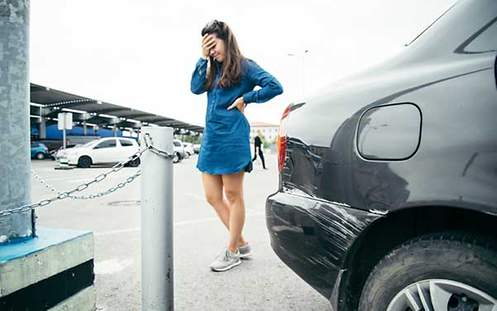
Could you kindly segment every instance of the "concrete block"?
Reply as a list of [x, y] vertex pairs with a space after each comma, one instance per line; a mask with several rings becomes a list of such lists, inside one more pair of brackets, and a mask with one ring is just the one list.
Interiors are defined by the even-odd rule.
[[13, 305], [25, 304], [27, 306], [36, 306], [43, 305], [44, 309], [55, 307], [67, 299], [67, 305], [74, 304], [70, 301], [90, 301], [84, 305], [94, 306], [95, 298], [93, 286], [94, 278], [93, 268], [94, 248], [93, 234], [89, 232], [39, 228], [37, 232], [37, 237], [22, 242], [0, 246], [0, 309]]
[[48, 311], [72, 311], [76, 310], [81, 311], [92, 311], [96, 310], [96, 292], [94, 286], [92, 286], [82, 290], [75, 295], [61, 302], [52, 308], [48, 309]]

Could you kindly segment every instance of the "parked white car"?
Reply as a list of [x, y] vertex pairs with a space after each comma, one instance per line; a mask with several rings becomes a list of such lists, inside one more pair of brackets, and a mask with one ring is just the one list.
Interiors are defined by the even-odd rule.
[[201, 144], [194, 144], [193, 147], [195, 153], [198, 154], [200, 153]]
[[181, 141], [177, 139], [173, 139], [173, 148], [174, 154], [173, 163], [177, 163], [179, 162], [186, 157], [184, 147]]
[[187, 152], [188, 156], [192, 156], [194, 154], [194, 150], [193, 145], [192, 143], [184, 142], [183, 143], [183, 144], [185, 152], [186, 154]]
[[[124, 161], [134, 154], [139, 151], [139, 146], [136, 140], [128, 138], [118, 137], [109, 137], [96, 140], [70, 149], [62, 150], [57, 155], [59, 162], [65, 162], [71, 165], [75, 165], [83, 168], [87, 168], [94, 164], [114, 163]], [[139, 158], [127, 164], [130, 166], [135, 167], [141, 163]]]

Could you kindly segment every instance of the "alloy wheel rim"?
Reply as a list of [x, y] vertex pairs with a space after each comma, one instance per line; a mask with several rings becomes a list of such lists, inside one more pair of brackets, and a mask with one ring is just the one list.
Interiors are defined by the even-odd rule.
[[456, 281], [440, 279], [431, 279], [419, 281], [407, 286], [394, 297], [387, 307], [387, 311], [482, 311], [497, 311], [497, 299], [484, 292], [469, 285]]

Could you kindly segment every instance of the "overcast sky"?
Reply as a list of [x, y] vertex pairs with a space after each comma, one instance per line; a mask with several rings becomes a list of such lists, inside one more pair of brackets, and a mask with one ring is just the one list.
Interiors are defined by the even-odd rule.
[[191, 74], [200, 54], [200, 30], [211, 19], [223, 20], [229, 24], [236, 36], [243, 54], [254, 60], [278, 79], [284, 87], [284, 94], [264, 104], [251, 104], [245, 112], [250, 122], [263, 121], [277, 124], [284, 108], [290, 103], [339, 79], [377, 63], [402, 50], [404, 44], [411, 40], [452, 4], [456, 0], [300, 0], [272, 0], [232, 1], [222, 0], [200, 1], [188, 0], [168, 1], [150, 0], [142, 1], [120, 0], [59, 0], [41, 1], [31, 1], [30, 40], [30, 68], [31, 82], [83, 96], [174, 118], [198, 125], [204, 125], [206, 95], [193, 95], [190, 91]]

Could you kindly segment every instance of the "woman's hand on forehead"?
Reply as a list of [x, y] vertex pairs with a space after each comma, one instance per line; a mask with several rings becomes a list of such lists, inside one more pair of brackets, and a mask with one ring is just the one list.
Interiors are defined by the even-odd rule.
[[207, 58], [211, 49], [215, 47], [216, 43], [214, 36], [211, 34], [205, 34], [202, 38], [202, 54], [204, 58]]

